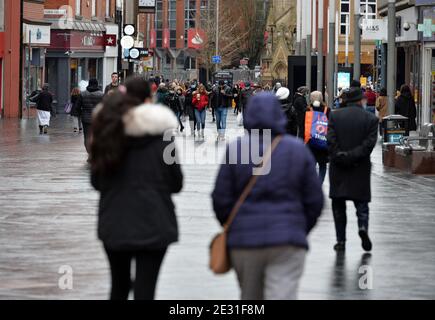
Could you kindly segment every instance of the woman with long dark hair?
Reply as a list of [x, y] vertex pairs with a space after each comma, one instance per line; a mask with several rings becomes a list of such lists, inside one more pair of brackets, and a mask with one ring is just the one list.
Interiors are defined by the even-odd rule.
[[402, 85], [400, 92], [400, 96], [396, 99], [395, 108], [395, 113], [403, 116], [409, 118], [409, 131], [417, 131], [417, 125], [416, 121], [417, 113], [414, 97], [412, 93], [411, 88], [407, 85]]
[[[135, 87], [132, 83], [126, 82], [126, 93], [117, 92], [103, 100], [103, 106], [94, 117], [93, 126], [93, 137], [91, 147], [91, 181], [94, 188], [100, 192], [98, 231], [99, 238], [103, 243], [110, 264], [112, 284], [111, 300], [127, 300], [131, 287], [130, 270], [132, 258], [136, 260], [136, 275], [134, 283], [134, 296], [136, 300], [153, 300], [160, 267], [168, 247], [178, 240], [178, 230], [174, 205], [170, 196], [182, 190], [183, 178], [180, 166], [169, 157], [175, 157], [175, 148], [171, 139], [165, 141], [164, 136], [166, 132], [177, 128], [178, 122], [173, 112], [164, 106], [149, 104], [140, 104], [146, 99], [140, 90], [136, 92], [127, 90]], [[151, 88], [144, 89], [151, 97]]]
[[74, 126], [74, 133], [78, 133], [76, 132], [82, 133], [83, 129], [81, 118], [81, 111], [77, 106], [77, 101], [79, 100], [80, 96], [81, 93], [79, 88], [77, 87], [72, 90], [71, 95], [70, 102], [71, 100], [72, 107], [70, 115], [75, 118], [75, 121], [77, 121], [77, 126]]

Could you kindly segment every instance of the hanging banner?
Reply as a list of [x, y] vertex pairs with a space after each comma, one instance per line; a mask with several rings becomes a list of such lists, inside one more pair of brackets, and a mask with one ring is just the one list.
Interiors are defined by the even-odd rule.
[[188, 48], [194, 49], [198, 50], [203, 48], [205, 44], [206, 40], [206, 34], [204, 30], [200, 29], [189, 29], [188, 32]]
[[150, 32], [150, 48], [155, 49], [156, 47], [156, 32], [153, 28]]
[[169, 48], [170, 46], [170, 30], [166, 28], [167, 29], [163, 29], [162, 46], [162, 48]]

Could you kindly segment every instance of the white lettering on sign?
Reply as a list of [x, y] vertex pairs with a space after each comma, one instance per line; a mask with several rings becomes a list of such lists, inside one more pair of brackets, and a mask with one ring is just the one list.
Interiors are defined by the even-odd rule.
[[85, 46], [94, 46], [96, 41], [94, 37], [92, 36], [84, 36], [82, 40], [82, 45]]

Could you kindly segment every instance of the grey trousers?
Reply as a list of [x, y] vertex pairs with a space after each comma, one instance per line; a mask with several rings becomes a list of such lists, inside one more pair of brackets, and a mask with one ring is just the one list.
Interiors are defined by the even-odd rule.
[[303, 273], [306, 254], [306, 249], [290, 246], [283, 246], [260, 249], [232, 249], [230, 252], [231, 262], [236, 272], [241, 290], [241, 300], [296, 300], [299, 283], [301, 277]]

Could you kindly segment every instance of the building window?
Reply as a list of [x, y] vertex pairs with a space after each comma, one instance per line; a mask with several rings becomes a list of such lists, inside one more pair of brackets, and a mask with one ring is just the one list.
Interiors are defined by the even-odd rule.
[[81, 0], [76, 0], [75, 3], [76, 7], [75, 14], [78, 16], [82, 15], [81, 14]]
[[97, 13], [96, 12], [96, 0], [92, 0], [92, 17], [96, 17]]
[[111, 17], [111, 0], [106, 0], [106, 5], [105, 10], [106, 8], [106, 14], [105, 12], [106, 17]]
[[377, 5], [376, 0], [361, 0], [361, 11], [360, 11], [363, 18], [364, 19], [376, 19], [377, 15]]
[[350, 17], [350, 0], [341, 0], [340, 3], [340, 34], [342, 35], [346, 35], [349, 27]]

